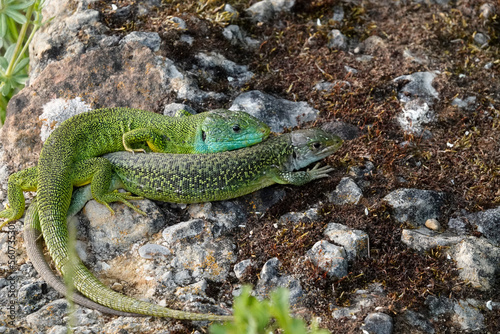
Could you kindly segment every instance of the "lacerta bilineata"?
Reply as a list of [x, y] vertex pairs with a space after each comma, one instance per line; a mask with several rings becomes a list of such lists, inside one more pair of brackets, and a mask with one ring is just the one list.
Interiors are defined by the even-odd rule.
[[[79, 260], [70, 259], [68, 248], [68, 232], [66, 224], [66, 215], [73, 187], [91, 183], [93, 197], [112, 211], [108, 202], [120, 201], [135, 209], [127, 200], [136, 198], [128, 193], [108, 192], [112, 168], [109, 161], [98, 156], [114, 151], [125, 150], [136, 152], [145, 150], [134, 145], [146, 144], [152, 152], [210, 152], [237, 148], [259, 142], [269, 134], [269, 127], [246, 113], [222, 110], [185, 117], [168, 117], [146, 111], [124, 108], [114, 108], [97, 110], [75, 116], [62, 123], [48, 138], [41, 151], [38, 167], [29, 169], [29, 173], [22, 174], [33, 178], [9, 178], [9, 201], [12, 207], [0, 212], [0, 217], [8, 219], [0, 227], [21, 216], [24, 210], [23, 190], [38, 190], [38, 211], [40, 219], [40, 226], [50, 254], [61, 274], [92, 276]], [[131, 307], [139, 313], [193, 320], [227, 320], [225, 317], [184, 312], [160, 307], [131, 299], [127, 301], [125, 307]], [[76, 279], [73, 285], [81, 292], [81, 285], [92, 290], [96, 287]], [[109, 301], [98, 296], [95, 301], [104, 305]], [[118, 303], [112, 303], [120, 309], [121, 298]]]
[[[125, 149], [129, 151], [152, 151], [168, 153], [211, 153], [241, 148], [255, 144], [266, 138], [270, 132], [269, 126], [244, 112], [220, 109], [195, 115], [191, 115], [184, 111], [179, 111], [176, 117], [169, 117], [142, 110], [123, 108], [111, 108], [109, 109], [100, 109], [78, 115], [65, 122], [67, 130], [60, 130], [75, 147], [75, 154], [70, 154], [71, 147], [59, 148], [61, 154], [74, 156], [72, 163], [76, 168], [72, 172], [74, 181], [72, 185], [82, 185], [88, 182], [87, 168], [92, 164], [92, 160], [86, 161], [100, 152], [106, 153]], [[0, 229], [9, 222], [21, 218], [25, 209], [24, 191], [36, 191], [38, 186], [38, 167], [31, 167], [12, 174], [8, 181], [8, 199], [10, 207], [0, 212], [0, 218], [7, 218], [4, 222], [0, 224]], [[101, 185], [95, 184], [98, 188], [92, 189], [98, 194], [103, 193], [107, 187], [106, 183]], [[113, 194], [110, 201], [117, 200], [129, 205], [125, 195], [120, 195], [117, 199]], [[87, 128], [88, 134], [78, 134], [78, 126]], [[89, 169], [100, 169], [98, 163]], [[131, 148], [135, 144], [140, 144], [142, 148]]]
[[[225, 152], [207, 155], [183, 155], [161, 154], [134, 155], [126, 152], [117, 152], [103, 156], [112, 163], [114, 170], [121, 180], [113, 183], [113, 188], [122, 187], [139, 195], [153, 199], [172, 202], [189, 203], [229, 199], [244, 195], [275, 183], [301, 185], [316, 179], [324, 177], [333, 169], [327, 166], [319, 168], [317, 164], [312, 170], [296, 171], [333, 153], [342, 145], [342, 139], [318, 129], [296, 131], [269, 139], [261, 144], [231, 152]], [[109, 298], [116, 298], [113, 291], [100, 285], [89, 283], [96, 278], [92, 276], [77, 277], [91, 286], [83, 293], [87, 296], [95, 300], [97, 296]], [[75, 194], [76, 207], [81, 206], [92, 197], [88, 191], [80, 191]], [[59, 280], [50, 269], [38, 272], [52, 287]], [[44, 262], [44, 258], [38, 248], [31, 246], [30, 257], [33, 263]], [[37, 222], [32, 223], [33, 232], [27, 238], [36, 238]], [[129, 312], [137, 312], [132, 308], [120, 309]], [[81, 304], [92, 309], [90, 304]], [[93, 290], [98, 285], [99, 291]], [[105, 304], [112, 308], [116, 306]]]

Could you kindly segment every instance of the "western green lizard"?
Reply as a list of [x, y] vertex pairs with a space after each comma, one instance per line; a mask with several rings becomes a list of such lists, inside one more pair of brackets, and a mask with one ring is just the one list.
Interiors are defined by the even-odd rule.
[[[111, 109], [100, 109], [79, 115], [68, 121], [65, 136], [75, 147], [75, 156], [71, 158], [76, 169], [72, 171], [74, 175], [73, 185], [82, 185], [89, 182], [87, 178], [87, 168], [97, 168], [89, 158], [95, 156], [94, 151], [106, 153], [124, 149], [131, 151], [141, 151], [148, 150], [172, 153], [211, 153], [241, 148], [255, 144], [268, 137], [270, 130], [266, 124], [243, 112], [220, 109], [195, 115], [191, 115], [184, 111], [178, 112], [179, 117], [169, 117], [146, 111], [126, 108], [113, 108]], [[8, 181], [8, 199], [10, 207], [0, 212], [0, 218], [7, 218], [4, 222], [0, 224], [0, 229], [8, 222], [21, 218], [25, 209], [24, 191], [36, 191], [38, 184], [38, 167], [31, 167], [12, 174]], [[126, 195], [119, 195], [117, 199], [113, 194], [110, 199], [121, 201], [128, 205]], [[75, 126], [87, 127], [88, 134], [79, 134]], [[131, 148], [132, 144], [143, 144], [148, 142], [149, 147]], [[72, 156], [69, 148], [60, 148], [63, 154]], [[94, 189], [103, 192], [107, 185], [103, 183], [102, 187]], [[137, 119], [144, 119], [140, 123]], [[86, 126], [85, 122], [92, 123]], [[85, 138], [89, 139], [86, 144]]]
[[[305, 171], [295, 171], [334, 153], [341, 145], [342, 139], [318, 129], [296, 131], [269, 139], [261, 144], [235, 151], [206, 155], [183, 155], [161, 154], [134, 155], [124, 152], [111, 153], [103, 156], [111, 162], [115, 171], [123, 183], [115, 182], [113, 188], [122, 187], [139, 195], [163, 201], [191, 203], [215, 200], [224, 200], [244, 195], [275, 183], [301, 185], [316, 179], [324, 177], [333, 169], [327, 166], [319, 168], [317, 164], [313, 169]], [[133, 299], [124, 296], [118, 297], [117, 293], [101, 285], [90, 273], [83, 272], [75, 279], [84, 282], [79, 290], [85, 295], [99, 303], [105, 298], [109, 301], [105, 305], [117, 310], [142, 313], [132, 306], [124, 308], [124, 304], [133, 303]], [[51, 270], [38, 271], [50, 285], [54, 285], [58, 279]], [[45, 260], [36, 247], [31, 246], [30, 255], [34, 264]], [[81, 205], [92, 196], [87, 192], [78, 192], [73, 199]], [[37, 224], [35, 220], [30, 226], [34, 231], [26, 237], [32, 239], [36, 237]], [[127, 298], [126, 302], [118, 301], [118, 298]], [[88, 303], [82, 305], [92, 308]]]
[[[97, 157], [106, 153], [124, 149], [135, 152], [144, 150], [144, 142], [152, 152], [210, 152], [237, 148], [259, 142], [269, 134], [269, 127], [263, 123], [243, 112], [220, 110], [188, 117], [168, 117], [145, 111], [125, 108], [99, 109], [98, 110], [78, 115], [64, 122], [52, 133], [43, 146], [38, 167], [25, 170], [21, 178], [9, 177], [9, 200], [12, 207], [1, 212], [0, 217], [8, 219], [0, 227], [12, 220], [19, 218], [24, 210], [23, 190], [33, 190], [38, 187], [38, 212], [40, 216], [40, 226], [49, 251], [57, 267], [64, 274], [90, 274], [80, 261], [75, 265], [68, 255], [68, 234], [65, 219], [71, 196], [73, 186], [84, 185], [91, 182], [92, 193], [95, 199], [109, 208], [108, 202], [120, 201], [135, 209], [127, 200], [137, 198], [127, 193], [108, 192], [112, 167], [106, 159]], [[182, 319], [205, 320], [217, 319], [224, 320], [224, 317], [189, 313], [161, 308], [159, 315]], [[141, 303], [137, 307], [142, 309], [142, 313], [148, 314], [150, 307], [147, 303]], [[79, 281], [74, 281], [77, 289]], [[143, 147], [137, 148], [137, 143]]]

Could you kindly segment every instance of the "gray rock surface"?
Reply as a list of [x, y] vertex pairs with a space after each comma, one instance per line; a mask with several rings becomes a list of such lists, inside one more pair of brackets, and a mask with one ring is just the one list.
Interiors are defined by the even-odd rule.
[[313, 121], [317, 116], [319, 111], [311, 107], [305, 102], [293, 102], [266, 94], [259, 91], [249, 91], [238, 96], [231, 105], [230, 110], [241, 110], [250, 112], [256, 117], [260, 119], [266, 119], [272, 131], [281, 132], [284, 127], [294, 127], [298, 125], [297, 118], [302, 122]]
[[337, 245], [342, 246], [346, 252], [348, 261], [354, 261], [356, 257], [361, 256], [368, 256], [369, 241], [368, 234], [360, 230], [355, 230], [348, 227], [344, 225], [336, 223], [329, 223], [324, 231], [324, 235], [328, 237], [330, 241]]
[[457, 244], [450, 249], [450, 253], [460, 269], [460, 277], [464, 280], [469, 282], [475, 287], [481, 290], [487, 291], [493, 287], [497, 281], [500, 270], [498, 263], [500, 263], [500, 248], [494, 246], [483, 238], [468, 237], [468, 238]]
[[329, 277], [341, 278], [347, 275], [347, 271], [348, 265], [347, 261], [348, 257], [344, 247], [334, 245], [324, 240], [321, 240], [314, 244], [312, 248], [307, 252], [307, 256], [311, 259], [312, 262], [323, 270], [327, 273]]
[[411, 189], [397, 189], [384, 197], [384, 201], [392, 208], [394, 219], [401, 223], [407, 222], [415, 226], [420, 226], [424, 225], [427, 219], [435, 218], [439, 218], [444, 198], [444, 194], [429, 190]]
[[271, 291], [279, 287], [284, 287], [290, 290], [290, 305], [294, 308], [299, 301], [304, 293], [299, 280], [289, 275], [285, 275], [281, 274], [279, 269], [280, 265], [278, 258], [272, 258], [266, 262], [262, 268], [260, 274], [259, 279], [255, 288], [255, 293], [262, 298], [268, 298]]
[[441, 233], [435, 232], [425, 227], [421, 227], [413, 230], [407, 229], [403, 229], [401, 236], [401, 241], [409, 247], [418, 251], [421, 252], [427, 251], [433, 248], [440, 246], [442, 247], [454, 245], [462, 241], [465, 237], [463, 236], [459, 236], [449, 232]]
[[365, 333], [374, 334], [391, 334], [393, 331], [393, 322], [392, 318], [388, 315], [384, 313], [370, 313], [365, 317], [363, 326], [361, 326], [361, 330]]
[[343, 177], [340, 181], [336, 188], [333, 192], [329, 193], [328, 196], [329, 201], [337, 205], [358, 204], [358, 203], [362, 196], [362, 190], [358, 186], [351, 178], [347, 177]]

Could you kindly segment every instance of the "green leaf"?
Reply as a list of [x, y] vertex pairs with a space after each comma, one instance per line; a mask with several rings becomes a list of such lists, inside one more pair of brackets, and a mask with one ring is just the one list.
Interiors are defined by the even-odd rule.
[[16, 83], [21, 85], [25, 85], [26, 82], [28, 78], [28, 75], [24, 74], [22, 74], [15, 76], [13, 79]]
[[2, 57], [0, 57], [0, 66], [4, 72], [5, 71], [6, 71], [8, 67], [8, 60], [6, 58]]
[[7, 96], [10, 93], [11, 89], [11, 85], [9, 81], [7, 81], [0, 84], [0, 89], [3, 96]]
[[35, 2], [35, 0], [31, 0], [31, 1], [22, 2], [17, 4], [9, 5], [10, 10], [11, 9], [15, 9], [17, 10], [21, 9], [25, 9], [34, 4]]
[[6, 16], [2, 14], [0, 14], [0, 38], [3, 38], [5, 36], [7, 29], [7, 25]]
[[15, 67], [13, 74], [15, 74], [24, 69], [29, 62], [29, 58], [27, 57], [22, 59], [21, 59], [17, 65]]
[[20, 24], [22, 24], [26, 23], [27, 20], [26, 17], [17, 11], [10, 8], [7, 8], [4, 12], [4, 13], [15, 21]]
[[7, 49], [4, 56], [9, 62], [11, 61], [16, 47], [16, 44], [11, 44]]

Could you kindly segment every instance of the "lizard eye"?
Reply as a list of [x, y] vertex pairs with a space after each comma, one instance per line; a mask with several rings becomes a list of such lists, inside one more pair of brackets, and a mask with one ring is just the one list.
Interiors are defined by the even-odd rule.
[[233, 125], [232, 129], [233, 129], [234, 132], [239, 132], [240, 130], [240, 126], [238, 125]]
[[321, 143], [317, 142], [314, 142], [313, 144], [313, 148], [316, 150], [320, 148], [321, 147]]

